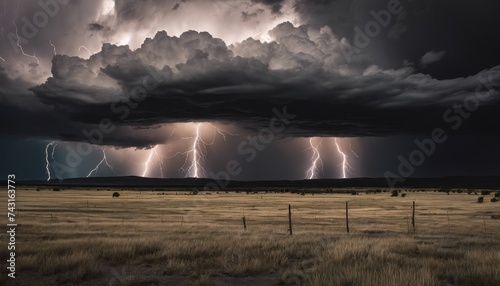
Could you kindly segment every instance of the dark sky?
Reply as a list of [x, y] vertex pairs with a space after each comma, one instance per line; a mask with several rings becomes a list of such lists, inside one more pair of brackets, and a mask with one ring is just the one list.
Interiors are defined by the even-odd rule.
[[499, 174], [500, 112], [500, 29], [499, 4], [493, 1], [297, 0], [178, 1], [160, 0], [51, 1], [43, 2], [6, 0], [0, 11], [0, 102], [2, 173], [16, 173], [20, 179], [65, 178], [70, 177], [132, 175], [158, 177], [219, 177], [229, 173], [231, 179], [252, 180], [396, 176], [413, 177]]

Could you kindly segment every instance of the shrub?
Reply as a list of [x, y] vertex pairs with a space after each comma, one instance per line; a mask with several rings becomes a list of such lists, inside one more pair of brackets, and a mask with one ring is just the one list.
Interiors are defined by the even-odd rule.
[[478, 198], [477, 202], [480, 203], [482, 203], [484, 201], [484, 197], [478, 197]]
[[113, 199], [115, 197], [120, 197], [120, 193], [118, 192], [114, 192], [112, 195]]
[[406, 197], [406, 193], [402, 193], [404, 194], [401, 194], [401, 197]]
[[351, 194], [352, 195], [356, 195], [359, 194], [355, 191], [352, 191]]
[[482, 192], [481, 190], [481, 195], [485, 196], [486, 195], [490, 195], [491, 192], [489, 191], [483, 190]]
[[391, 193], [391, 197], [397, 197], [399, 194], [398, 190], [393, 190]]
[[499, 201], [499, 199], [495, 197], [493, 198], [491, 198], [490, 202], [495, 202]]
[[53, 191], [61, 191], [61, 189], [57, 188], [53, 188]]

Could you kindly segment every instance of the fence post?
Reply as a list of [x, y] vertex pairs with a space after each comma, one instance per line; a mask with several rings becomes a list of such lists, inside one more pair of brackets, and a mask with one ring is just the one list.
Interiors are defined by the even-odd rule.
[[288, 213], [289, 221], [289, 229], [290, 235], [293, 235], [292, 228], [292, 224], [291, 209], [291, 205], [289, 205], [289, 215]]
[[246, 223], [246, 219], [244, 215], [242, 218], [244, 229], [246, 232], [247, 228]]
[[413, 201], [413, 205], [412, 216], [412, 225], [414, 233], [415, 233], [415, 201]]
[[348, 209], [348, 203], [346, 200], [346, 228], [348, 234], [349, 232], [349, 224]]

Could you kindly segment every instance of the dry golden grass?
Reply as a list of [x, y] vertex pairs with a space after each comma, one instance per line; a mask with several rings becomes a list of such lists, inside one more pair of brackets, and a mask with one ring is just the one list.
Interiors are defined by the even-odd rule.
[[[347, 194], [322, 194], [310, 195], [263, 193], [256, 194], [232, 193], [188, 195], [184, 193], [167, 192], [163, 195], [149, 191], [120, 191], [120, 198], [112, 198], [113, 191], [75, 190], [52, 191], [46, 189], [39, 192], [29, 188], [17, 190], [17, 253], [18, 259], [16, 280], [8, 279], [11, 285], [281, 285], [500, 285], [500, 220], [492, 220], [491, 215], [500, 215], [500, 203], [490, 203], [487, 195], [483, 204], [477, 204], [475, 195], [428, 192], [409, 192], [406, 198], [391, 198], [389, 193], [353, 195]], [[417, 230], [414, 234], [411, 229], [411, 206], [414, 199], [417, 203], [416, 214]], [[345, 201], [349, 201], [350, 234], [345, 233]], [[293, 236], [288, 235], [288, 204], [292, 204]], [[248, 230], [243, 232], [242, 215], [247, 219]], [[7, 254], [6, 247], [1, 247], [2, 260]], [[6, 232], [2, 231], [2, 244], [6, 245]], [[4, 191], [1, 200], [7, 199]], [[3, 268], [1, 276], [7, 277]], [[4, 207], [0, 215], [6, 215]]]

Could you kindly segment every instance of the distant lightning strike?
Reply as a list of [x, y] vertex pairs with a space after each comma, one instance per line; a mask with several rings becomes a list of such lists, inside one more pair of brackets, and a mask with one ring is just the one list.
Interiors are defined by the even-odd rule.
[[[158, 149], [159, 145], [157, 145], [151, 149], [148, 156], [146, 161], [144, 164], [144, 170], [142, 174], [142, 177], [144, 177], [148, 174], [150, 166], [153, 156], [154, 154], [157, 158], [159, 163], [159, 167], [160, 173], [162, 178], [164, 178], [164, 171], [163, 173], [164, 163], [163, 158], [167, 158], [163, 154], [162, 155]], [[177, 131], [174, 128], [172, 132], [169, 136], [169, 138]], [[173, 157], [168, 157], [168, 158], [172, 158]]]
[[321, 161], [321, 156], [319, 151], [318, 148], [321, 143], [321, 141], [316, 147], [313, 143], [313, 139], [315, 139], [311, 137], [309, 140], [310, 148], [313, 152], [313, 153], [310, 160], [311, 160], [311, 165], [309, 169], [307, 170], [306, 174], [306, 178], [309, 179], [313, 179], [317, 178], [318, 169], [318, 165]]
[[[175, 155], [182, 154], [186, 156], [184, 165], [179, 169], [186, 172], [186, 177], [192, 177], [197, 178], [205, 176], [206, 171], [203, 166], [204, 161], [204, 157], [206, 153], [206, 147], [214, 144], [216, 140], [216, 133], [220, 134], [225, 142], [227, 133], [232, 136], [239, 136], [238, 134], [234, 134], [228, 131], [219, 128], [212, 124], [208, 124], [214, 129], [213, 141], [209, 142], [204, 141], [201, 132], [207, 123], [195, 123], [195, 131], [193, 136], [185, 139], [192, 139], [191, 149], [181, 153], [179, 152]], [[187, 169], [183, 168], [188, 164], [189, 158], [191, 162]]]
[[[335, 138], [334, 141], [334, 143], [338, 152], [342, 157], [342, 162], [341, 167], [342, 165], [342, 170], [343, 178], [347, 178], [347, 172], [351, 172], [349, 171], [353, 168], [349, 164], [347, 155], [342, 151], [340, 146], [337, 140], [337, 138]], [[351, 148], [350, 148], [353, 153], [357, 156]]]
[[193, 177], [195, 178], [199, 178], [200, 160], [199, 155], [200, 157], [201, 152], [198, 150], [200, 142], [200, 133], [201, 123], [197, 123], [196, 126], [196, 132], [195, 137], [193, 141], [192, 149], [190, 150], [193, 154], [192, 164], [188, 170], [188, 173], [192, 171], [193, 173]]
[[0, 60], [4, 61], [5, 63], [5, 59], [1, 57], [0, 56]]
[[18, 34], [18, 28], [16, 24], [16, 21], [19, 15], [19, 8], [20, 0], [18, 1], [16, 17], [13, 21], [13, 22], [15, 29], [15, 34], [17, 38], [17, 40], [16, 44], [24, 56], [35, 59], [38, 65], [40, 64], [40, 62], [38, 58], [36, 56], [36, 50], [33, 55], [26, 54], [21, 44], [20, 43], [20, 38]]
[[92, 56], [92, 54], [88, 48], [84, 46], [80, 46], [78, 50], [79, 52], [83, 49], [87, 51], [89, 54], [89, 56]]
[[45, 150], [46, 154], [46, 170], [48, 178], [47, 181], [50, 181], [51, 179], [50, 165], [49, 156], [49, 147], [52, 146], [53, 146], [52, 153], [52, 157], [54, 160], [54, 150], [57, 145], [58, 144], [54, 141], [53, 141], [49, 143], [48, 143]]
[[55, 45], [50, 41], [52, 40], [49, 40], [49, 44], [51, 45], [53, 49], [54, 55], [57, 55], [56, 49]]
[[148, 174], [149, 170], [149, 167], [151, 163], [154, 154], [158, 158], [159, 162], [160, 171], [162, 178], [164, 177], [163, 170], [164, 165], [163, 160], [163, 156], [158, 150], [158, 145], [155, 146], [155, 147], [150, 150], [149, 154], [145, 163], [144, 164], [144, 170], [142, 176], [143, 177], [144, 177]]
[[358, 154], [352, 149], [351, 143], [349, 143], [349, 148], [351, 152], [352, 153], [358, 158], [359, 158]]
[[102, 149], [103, 157], [102, 159], [93, 170], [91, 170], [87, 177], [90, 177], [94, 172], [97, 173], [97, 170], [98, 172], [100, 166], [104, 163], [114, 172], [114, 168], [111, 166], [107, 160], [107, 157], [105, 152], [104, 149]]

